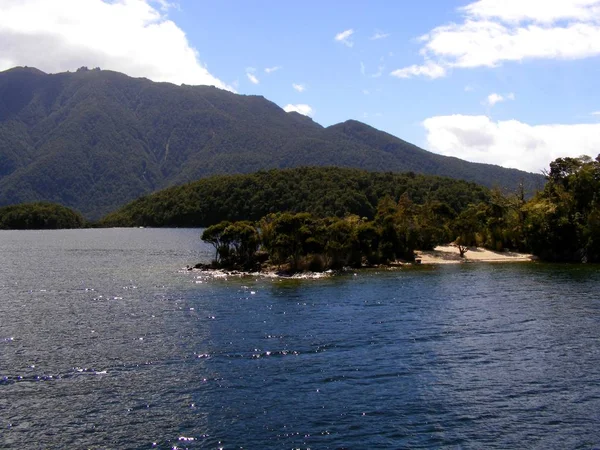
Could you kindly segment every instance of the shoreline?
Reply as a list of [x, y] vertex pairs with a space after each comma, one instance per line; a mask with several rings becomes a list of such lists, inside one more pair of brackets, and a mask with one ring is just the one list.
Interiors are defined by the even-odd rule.
[[394, 270], [409, 267], [472, 263], [499, 263], [530, 262], [538, 260], [535, 256], [530, 254], [506, 251], [502, 252], [497, 252], [477, 247], [469, 247], [465, 255], [461, 258], [457, 248], [452, 245], [443, 245], [427, 251], [415, 250], [415, 262], [396, 261], [392, 263], [358, 268], [351, 268], [340, 270], [329, 270], [322, 272], [303, 272], [289, 273], [270, 266], [258, 271], [229, 270], [220, 268], [215, 269], [206, 264], [199, 264], [193, 267], [189, 266], [181, 270], [205, 274], [218, 279], [225, 279], [229, 277], [257, 277], [283, 279], [317, 279], [330, 277], [338, 274], [377, 269], [386, 270]]

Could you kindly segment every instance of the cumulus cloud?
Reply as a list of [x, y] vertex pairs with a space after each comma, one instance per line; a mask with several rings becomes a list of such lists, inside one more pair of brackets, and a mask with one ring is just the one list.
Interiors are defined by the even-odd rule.
[[434, 152], [475, 162], [494, 164], [538, 173], [547, 168], [550, 162], [559, 157], [577, 157], [584, 154], [594, 157], [600, 152], [600, 124], [564, 124], [530, 125], [516, 120], [492, 121], [488, 116], [451, 115], [431, 117], [425, 120], [423, 125], [427, 133], [427, 144], [429, 149]]
[[264, 69], [265, 73], [270, 74], [279, 70], [282, 69], [282, 66], [275, 66], [271, 67], [268, 67]]
[[175, 4], [164, 0], [117, 0], [109, 2], [98, 0], [0, 0], [0, 71], [19, 65], [33, 66], [50, 73], [76, 69], [81, 66], [97, 67], [119, 71], [135, 77], [146, 77], [155, 81], [164, 81], [178, 84], [211, 85], [226, 89], [233, 89], [210, 73], [200, 60], [198, 51], [190, 45], [184, 32], [166, 16], [164, 11]]
[[283, 107], [284, 111], [289, 112], [296, 112], [306, 116], [312, 117], [314, 115], [314, 111], [313, 108], [306, 104], [288, 104]]
[[305, 91], [306, 90], [306, 86], [302, 84], [293, 83], [292, 85], [293, 89], [300, 93]]
[[[462, 21], [437, 27], [418, 39], [424, 44], [420, 51], [426, 62], [432, 60], [446, 69], [444, 75], [452, 68], [496, 67], [505, 62], [535, 59], [581, 59], [600, 55], [600, 0], [566, 0], [554, 1], [524, 0], [480, 0], [458, 9], [462, 16]], [[428, 75], [427, 71], [414, 70], [420, 65], [414, 65], [403, 69], [408, 76]]]
[[349, 47], [353, 47], [354, 44], [352, 40], [350, 39], [354, 32], [354, 30], [353, 29], [349, 29], [344, 31], [337, 34], [334, 38], [334, 40], [343, 44]]
[[488, 95], [484, 102], [485, 105], [492, 107], [496, 104], [508, 100], [514, 100], [515, 98], [514, 93], [510, 93], [505, 96], [495, 93], [491, 93], [493, 94]]

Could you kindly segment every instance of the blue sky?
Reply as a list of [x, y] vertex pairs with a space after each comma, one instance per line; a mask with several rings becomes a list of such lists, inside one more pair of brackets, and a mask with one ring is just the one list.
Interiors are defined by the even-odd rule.
[[32, 65], [48, 72], [71, 71], [82, 65], [95, 66], [162, 81], [191, 84], [212, 84], [244, 94], [262, 95], [288, 110], [296, 109], [325, 126], [355, 118], [436, 153], [539, 172], [557, 157], [600, 154], [600, 96], [596, 85], [600, 74], [600, 0], [348, 1], [306, 1], [294, 3], [284, 1], [122, 0], [0, 0], [0, 65], [0, 71], [15, 65]]

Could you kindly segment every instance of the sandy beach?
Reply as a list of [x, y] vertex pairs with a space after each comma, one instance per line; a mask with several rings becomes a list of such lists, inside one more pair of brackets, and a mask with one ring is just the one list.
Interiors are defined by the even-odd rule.
[[504, 251], [505, 252], [497, 252], [477, 247], [469, 247], [469, 249], [465, 254], [464, 258], [461, 258], [457, 247], [450, 245], [437, 246], [433, 251], [416, 251], [416, 259], [420, 259], [422, 264], [452, 264], [468, 262], [523, 262], [536, 260], [534, 256], [530, 254]]

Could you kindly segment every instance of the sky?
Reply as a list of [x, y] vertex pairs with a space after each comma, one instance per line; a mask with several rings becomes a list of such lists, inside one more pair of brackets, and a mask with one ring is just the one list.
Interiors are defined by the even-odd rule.
[[325, 127], [354, 118], [433, 152], [472, 161], [512, 167], [539, 173], [558, 157], [596, 156], [600, 153], [600, 0], [335, 0], [327, 1], [235, 0], [0, 0], [0, 71], [16, 66], [32, 66], [53, 74], [84, 66], [115, 70], [132, 76], [189, 85], [209, 84], [245, 95], [261, 95], [288, 111], [299, 111]]

